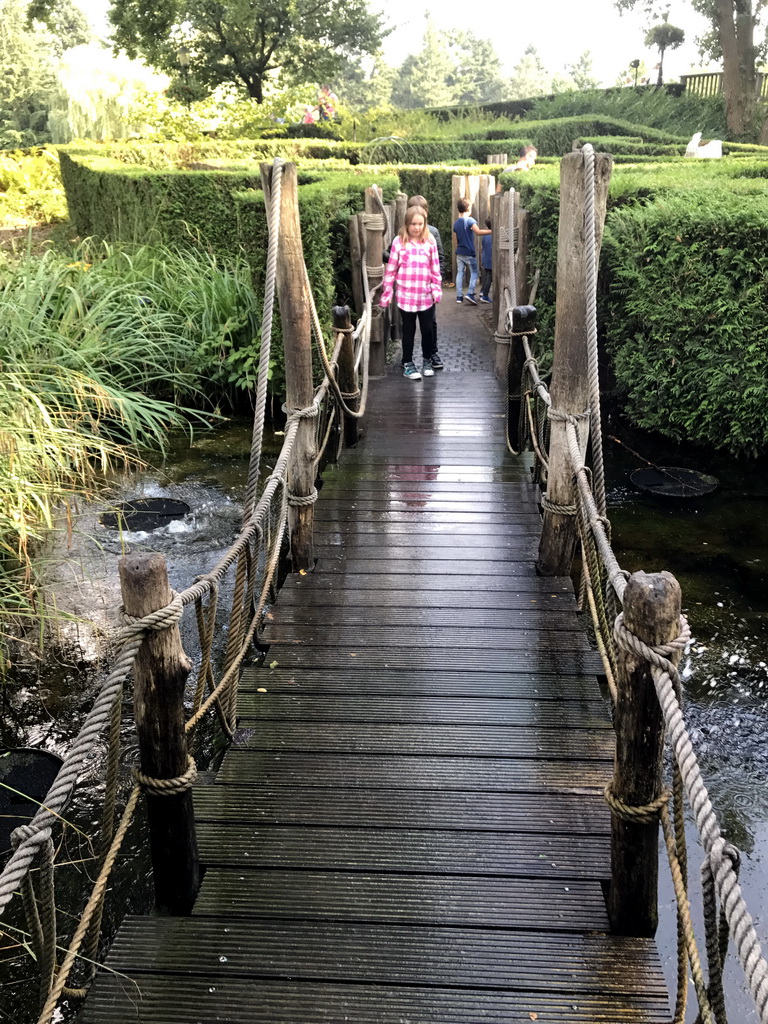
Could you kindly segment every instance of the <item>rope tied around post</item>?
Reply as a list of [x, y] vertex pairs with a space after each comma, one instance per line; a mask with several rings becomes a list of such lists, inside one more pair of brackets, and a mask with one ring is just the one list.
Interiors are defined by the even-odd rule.
[[628, 805], [615, 796], [610, 782], [604, 789], [603, 793], [606, 803], [615, 814], [623, 820], [640, 824], [652, 824], [659, 819], [662, 810], [669, 802], [672, 796], [672, 790], [666, 786], [659, 797], [645, 805], [639, 806]]
[[287, 495], [287, 500], [289, 505], [295, 507], [307, 507], [312, 505], [318, 500], [318, 492], [316, 488], [313, 488], [312, 492], [307, 495], [298, 495], [288, 490]]
[[[371, 230], [384, 231], [387, 225], [384, 217], [382, 214], [370, 213], [363, 213], [361, 214], [363, 226]], [[371, 268], [368, 268], [368, 272], [371, 273]]]
[[663, 645], [649, 646], [632, 633], [624, 624], [624, 615], [622, 611], [617, 615], [614, 625], [614, 637], [617, 644], [624, 649], [644, 659], [664, 671], [669, 672], [672, 678], [678, 678], [677, 667], [668, 659], [673, 655], [682, 651], [691, 640], [691, 630], [685, 615], [680, 615], [680, 633], [678, 637]]
[[118, 613], [120, 620], [124, 627], [126, 634], [131, 635], [139, 635], [145, 631], [161, 631], [171, 627], [180, 621], [184, 613], [184, 604], [183, 595], [172, 590], [172, 601], [164, 607], [141, 617], [132, 616], [127, 613], [123, 605], [119, 606]]
[[190, 789], [197, 776], [197, 768], [194, 760], [191, 756], [187, 755], [188, 766], [185, 772], [181, 775], [171, 779], [160, 779], [154, 778], [142, 772], [138, 767], [134, 766], [132, 770], [133, 778], [142, 788], [145, 792], [158, 797], [176, 796]]

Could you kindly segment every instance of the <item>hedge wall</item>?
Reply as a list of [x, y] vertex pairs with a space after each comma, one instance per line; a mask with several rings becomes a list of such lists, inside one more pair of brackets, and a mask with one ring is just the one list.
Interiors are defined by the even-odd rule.
[[[768, 440], [768, 374], [768, 197], [763, 179], [768, 175], [768, 161], [733, 160], [701, 161], [680, 158], [676, 161], [640, 167], [615, 166], [609, 194], [607, 220], [600, 265], [600, 321], [620, 396], [632, 421], [677, 440], [691, 440], [742, 454], [756, 454]], [[545, 167], [515, 181], [522, 203], [531, 213], [530, 265], [542, 268], [538, 297], [541, 327], [539, 338], [552, 341], [554, 328], [555, 275], [559, 205], [558, 173]]]

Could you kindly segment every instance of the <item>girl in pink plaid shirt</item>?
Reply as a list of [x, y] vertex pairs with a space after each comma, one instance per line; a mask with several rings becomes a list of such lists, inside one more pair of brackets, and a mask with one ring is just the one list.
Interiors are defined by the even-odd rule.
[[[428, 227], [425, 212], [419, 207], [413, 206], [406, 211], [404, 226], [392, 245], [383, 284], [380, 302], [381, 307], [387, 307], [392, 299], [393, 289], [397, 285], [397, 304], [402, 316], [403, 332], [403, 375], [412, 380], [420, 380], [422, 376], [433, 376], [434, 372], [430, 359], [433, 333], [434, 306], [442, 297], [441, 278], [437, 248]], [[413, 363], [413, 352], [417, 317], [420, 325], [423, 362], [421, 374]]]

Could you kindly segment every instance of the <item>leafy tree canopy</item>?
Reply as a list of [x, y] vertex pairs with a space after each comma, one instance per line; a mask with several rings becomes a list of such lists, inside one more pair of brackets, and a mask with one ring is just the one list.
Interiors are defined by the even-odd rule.
[[67, 49], [92, 42], [93, 32], [82, 10], [70, 0], [33, 0], [27, 7], [27, 17], [30, 27], [35, 21], [43, 24], [56, 39], [56, 46], [60, 53]]
[[585, 50], [575, 62], [566, 66], [566, 70], [577, 90], [585, 90], [598, 88], [601, 84], [600, 80], [595, 74], [593, 66], [593, 58], [590, 50]]
[[183, 45], [189, 62], [185, 75], [212, 89], [221, 84], [231, 84], [243, 89], [258, 102], [263, 101], [265, 83], [279, 73], [288, 80], [329, 81], [349, 61], [378, 50], [384, 33], [381, 15], [371, 13], [365, 0], [151, 0], [114, 0], [110, 13], [115, 47], [124, 49], [130, 57], [143, 56], [151, 65], [174, 74], [180, 70], [179, 53]]

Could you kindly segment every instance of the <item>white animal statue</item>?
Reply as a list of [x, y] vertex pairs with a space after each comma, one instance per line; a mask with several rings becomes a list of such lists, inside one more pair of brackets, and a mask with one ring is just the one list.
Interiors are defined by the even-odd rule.
[[685, 157], [704, 158], [722, 158], [722, 140], [714, 139], [702, 146], [700, 143], [702, 136], [702, 132], [697, 132], [692, 137], [686, 148]]

